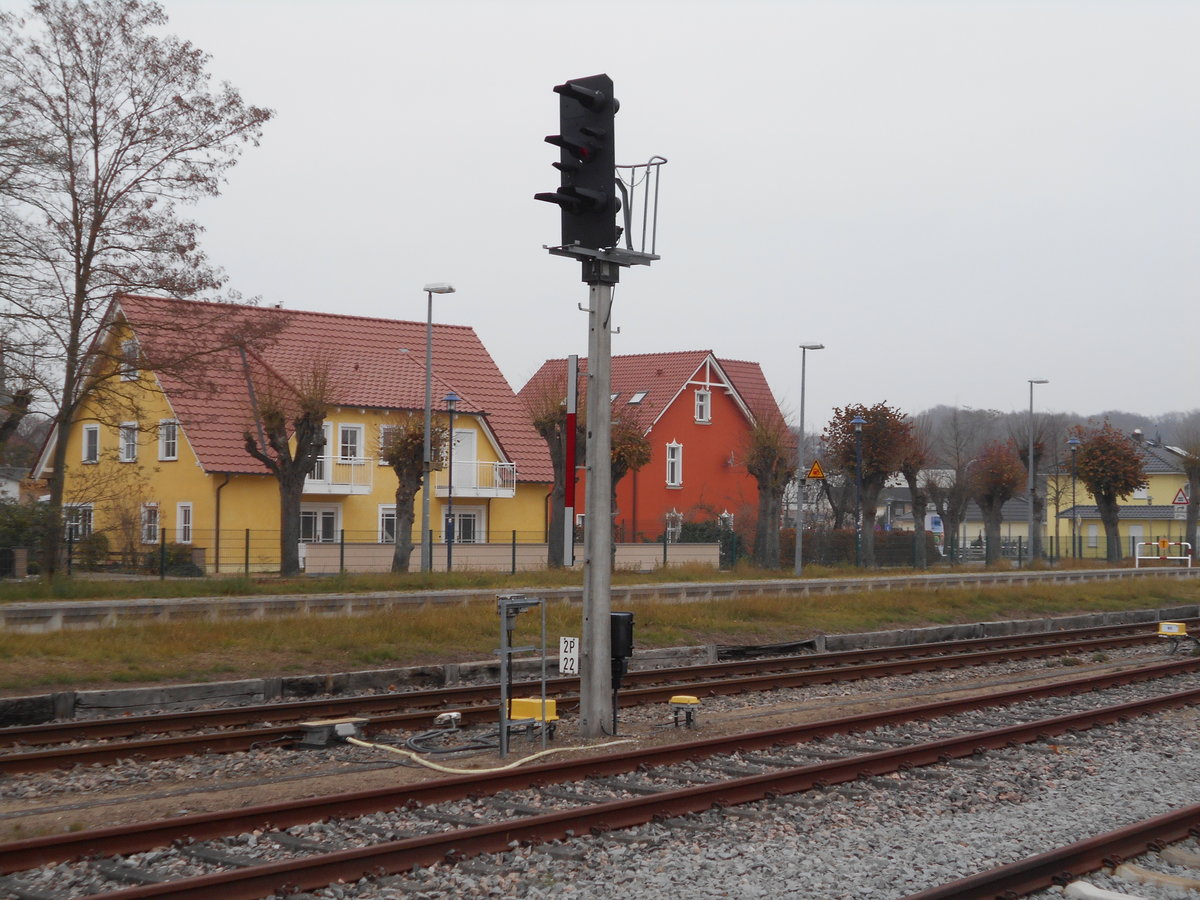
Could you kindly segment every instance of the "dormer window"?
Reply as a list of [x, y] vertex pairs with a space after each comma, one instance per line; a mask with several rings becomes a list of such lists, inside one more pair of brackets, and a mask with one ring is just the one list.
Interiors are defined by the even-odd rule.
[[695, 422], [705, 424], [711, 423], [711, 392], [708, 390], [699, 389], [695, 391]]

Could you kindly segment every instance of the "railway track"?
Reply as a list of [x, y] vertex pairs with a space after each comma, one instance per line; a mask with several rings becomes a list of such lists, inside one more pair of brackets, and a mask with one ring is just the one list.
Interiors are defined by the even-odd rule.
[[[425, 729], [438, 712], [457, 711], [465, 724], [497, 720], [498, 685], [490, 684], [255, 706], [18, 727], [0, 730], [0, 746], [9, 748], [0, 757], [0, 775], [47, 771], [77, 765], [103, 764], [130, 758], [161, 760], [193, 754], [242, 752], [265, 744], [291, 744], [302, 737], [301, 720], [368, 716], [367, 733]], [[956, 667], [981, 666], [997, 662], [1073, 654], [1083, 655], [1150, 642], [1156, 639], [1146, 626], [1115, 625], [1075, 630], [804, 655], [630, 672], [618, 700], [622, 707], [664, 702], [677, 693], [715, 696], [889, 676]], [[548, 692], [564, 709], [577, 703], [578, 679], [557, 677], [548, 683]], [[48, 747], [53, 743], [93, 741], [148, 734], [156, 737]], [[539, 691], [540, 682], [514, 684], [514, 693]]]
[[[539, 843], [597, 829], [625, 828], [658, 819], [879, 778], [957, 760], [971, 761], [990, 749], [1011, 747], [1200, 702], [1200, 659], [1188, 658], [981, 697], [953, 699], [735, 735], [630, 750], [509, 770], [458, 775], [394, 789], [346, 794], [0, 844], [0, 871], [11, 874], [50, 864], [60, 893], [45, 896], [100, 897], [124, 900], [146, 897], [263, 897], [280, 888], [313, 890], [337, 880], [354, 880], [369, 872], [397, 872], [446, 860], [505, 850], [517, 842]], [[35, 878], [9, 874], [0, 887], [17, 897], [39, 891]], [[88, 858], [66, 866], [62, 860]], [[160, 849], [183, 841], [176, 850]]]
[[[1195, 837], [1200, 831], [1200, 804], [1194, 804], [1107, 832], [1087, 840], [1074, 843], [908, 896], [905, 900], [992, 900], [997, 897], [1024, 896], [1055, 886], [1064, 888], [1082, 881], [1086, 884], [1085, 877], [1104, 869], [1119, 869], [1158, 857], [1167, 846]], [[1093, 892], [1079, 889], [1068, 896], [1102, 898], [1101, 888]], [[1187, 864], [1194, 868], [1200, 860], [1193, 852]], [[1185, 858], [1183, 854], [1176, 854], [1177, 863]], [[1198, 875], [1192, 888], [1200, 886]], [[1152, 871], [1142, 865], [1142, 871]]]

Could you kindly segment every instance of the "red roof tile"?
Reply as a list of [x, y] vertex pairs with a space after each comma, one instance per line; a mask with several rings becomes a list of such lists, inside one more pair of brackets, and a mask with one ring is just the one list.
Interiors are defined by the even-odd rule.
[[[613, 402], [613, 415], [633, 418], [649, 429], [708, 359], [712, 359], [727, 378], [737, 397], [750, 413], [760, 416], [766, 414], [785, 421], [759, 363], [715, 358], [711, 351], [696, 350], [613, 356], [611, 364], [611, 393], [618, 395]], [[566, 358], [546, 361], [517, 394], [524, 402], [534, 398], [549, 386], [565, 385]], [[630, 404], [631, 397], [643, 391], [647, 393], [638, 404]], [[587, 372], [587, 359], [580, 358], [580, 373]]]
[[[259, 473], [266, 471], [244, 450], [242, 433], [254, 425], [245, 370], [247, 363], [258, 379], [295, 386], [320, 363], [328, 369], [335, 406], [418, 411], [424, 409], [426, 323], [231, 304], [215, 304], [121, 294], [115, 301], [117, 311], [131, 323], [151, 369], [155, 359], [229, 344], [231, 330], [278, 329], [272, 340], [247, 352], [245, 362], [237, 349], [216, 349], [204, 355], [198, 377], [184, 377], [167, 367], [157, 372], [163, 389], [203, 467], [209, 472]], [[452, 390], [462, 398], [458, 410], [483, 415], [507, 459], [516, 463], [520, 482], [548, 482], [552, 477], [546, 446], [528, 421], [528, 415], [472, 327], [433, 324], [433, 407], [444, 410], [443, 398]], [[195, 316], [199, 327], [187, 330], [186, 349], [181, 341], [179, 322]]]

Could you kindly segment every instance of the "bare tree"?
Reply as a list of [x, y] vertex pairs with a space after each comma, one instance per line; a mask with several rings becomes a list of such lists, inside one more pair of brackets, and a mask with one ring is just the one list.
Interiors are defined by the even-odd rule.
[[[396, 476], [394, 549], [391, 572], [408, 572], [414, 545], [412, 535], [415, 519], [415, 495], [424, 485], [424, 413], [404, 412], [396, 422], [380, 426], [381, 456], [392, 468]], [[446, 450], [449, 433], [447, 425], [434, 422], [431, 428], [431, 470], [442, 470], [446, 464]]]
[[[198, 248], [200, 226], [179, 216], [180, 205], [218, 194], [224, 177], [247, 143], [256, 144], [270, 111], [246, 105], [232, 86], [210, 89], [206, 55], [186, 41], [152, 34], [167, 22], [160, 6], [140, 0], [37, 0], [26, 19], [0, 14], [0, 83], [6, 139], [0, 155], [0, 327], [14, 342], [42, 353], [30, 368], [39, 377], [53, 380], [45, 386], [59, 435], [50, 465], [49, 495], [52, 509], [61, 510], [66, 464], [66, 432], [87, 392], [119, 371], [96, 363], [91, 353], [105, 345], [106, 309], [115, 291], [142, 291], [187, 297], [221, 288], [225, 279]], [[56, 547], [61, 530], [52, 530], [48, 543]], [[49, 553], [45, 562], [52, 573], [56, 555]]]
[[1191, 547], [1192, 558], [1197, 558], [1197, 523], [1200, 518], [1200, 417], [1193, 416], [1179, 425], [1177, 432], [1178, 449], [1182, 464], [1188, 483], [1188, 503], [1186, 511], [1185, 540]]
[[795, 436], [781, 417], [770, 410], [752, 411], [754, 417], [753, 424], [747, 435], [743, 452], [745, 467], [758, 484], [758, 498], [753, 555], [756, 565], [766, 569], [777, 569], [781, 566], [780, 533], [783, 494], [795, 474]]
[[926, 481], [926, 490], [943, 524], [944, 541], [953, 561], [958, 543], [958, 537], [971, 496], [969, 470], [996, 418], [996, 413], [989, 411], [955, 409], [937, 417], [941, 422], [934, 427], [931, 442], [935, 459]]
[[908, 438], [908, 444], [902, 455], [899, 468], [906, 481], [910, 491], [914, 524], [914, 567], [921, 569], [927, 568], [925, 520], [930, 498], [927, 486], [928, 480], [924, 473], [932, 458], [927, 420], [920, 418], [912, 422]]
[[326, 364], [318, 360], [303, 374], [295, 386], [288, 385], [268, 370], [253, 378], [247, 365], [248, 380], [253, 386], [253, 401], [256, 419], [243, 435], [245, 450], [270, 470], [277, 480], [280, 500], [280, 571], [283, 576], [299, 574], [300, 510], [305, 481], [325, 449], [324, 422], [333, 393]]
[[548, 567], [557, 568], [563, 567], [566, 555], [565, 538], [565, 489], [568, 477], [574, 479], [576, 467], [584, 460], [586, 433], [586, 416], [577, 414], [575, 433], [575, 459], [567, 461], [567, 447], [566, 376], [548, 379], [538, 390], [525, 398], [526, 410], [535, 429], [546, 443], [551, 461], [553, 477], [550, 498], [550, 512], [547, 537], [548, 549]]

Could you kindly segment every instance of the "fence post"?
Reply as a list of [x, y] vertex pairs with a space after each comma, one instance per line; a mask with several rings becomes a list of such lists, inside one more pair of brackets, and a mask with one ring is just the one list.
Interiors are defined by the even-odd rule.
[[341, 528], [339, 534], [339, 574], [345, 574], [345, 529]]
[[159, 573], [160, 580], [165, 580], [166, 564], [166, 530], [160, 522], [159, 528], [160, 532]]
[[669, 529], [664, 526], [663, 541], [663, 559], [662, 564], [665, 569], [668, 564], [668, 543]]
[[250, 570], [250, 529], [246, 527], [244, 537], [244, 572], [246, 576], [249, 576]]
[[517, 533], [516, 529], [512, 529], [511, 546], [511, 574], [515, 575], [517, 571]]
[[68, 577], [72, 574], [73, 554], [74, 534], [72, 530], [68, 530], [67, 535], [67, 551], [66, 568]]

